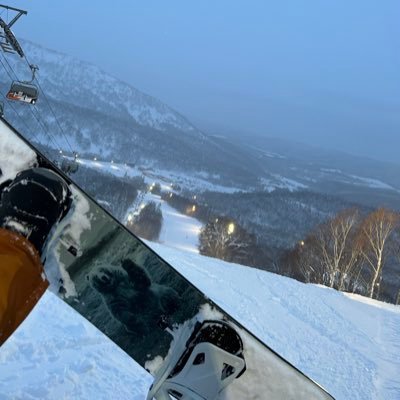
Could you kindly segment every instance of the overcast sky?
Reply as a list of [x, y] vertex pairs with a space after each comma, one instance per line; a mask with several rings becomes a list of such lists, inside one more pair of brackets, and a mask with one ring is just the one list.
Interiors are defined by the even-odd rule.
[[143, 91], [159, 98], [185, 115], [205, 131], [216, 133], [248, 133], [287, 138], [318, 145], [400, 162], [400, 80], [400, 0], [256, 0], [190, 0], [102, 1], [20, 0], [11, 4], [29, 11], [12, 29], [16, 35], [94, 63], [113, 75], [126, 81]]

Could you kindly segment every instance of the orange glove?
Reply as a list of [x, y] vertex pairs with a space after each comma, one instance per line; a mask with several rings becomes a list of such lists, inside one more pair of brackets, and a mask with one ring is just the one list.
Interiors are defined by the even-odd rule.
[[44, 269], [38, 253], [32, 244], [22, 236], [14, 232], [0, 228], [0, 346], [4, 343], [7, 338], [12, 334], [27, 316], [36, 304], [45, 291], [49, 284], [45, 276]]

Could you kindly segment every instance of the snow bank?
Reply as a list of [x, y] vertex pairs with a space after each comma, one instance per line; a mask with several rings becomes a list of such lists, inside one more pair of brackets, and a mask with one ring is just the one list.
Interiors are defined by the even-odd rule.
[[26, 169], [36, 164], [36, 154], [26, 145], [21, 141], [16, 141], [14, 133], [11, 133], [9, 128], [0, 120], [0, 153], [2, 156], [2, 161], [0, 179], [0, 184], [9, 179], [14, 179], [17, 173], [22, 170]]

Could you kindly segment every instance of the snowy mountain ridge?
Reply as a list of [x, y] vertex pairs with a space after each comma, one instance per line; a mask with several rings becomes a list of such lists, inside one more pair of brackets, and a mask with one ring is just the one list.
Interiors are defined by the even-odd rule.
[[[34, 108], [30, 109], [24, 104], [12, 104], [20, 116], [15, 115], [10, 104], [5, 103], [5, 117], [29, 139], [56, 149], [73, 150], [85, 156], [99, 156], [106, 160], [117, 160], [171, 172], [184, 174], [194, 178], [204, 175], [213, 185], [247, 191], [273, 191], [277, 189], [292, 191], [307, 190], [341, 196], [347, 200], [364, 202], [368, 205], [389, 205], [396, 208], [399, 198], [400, 184], [397, 166], [385, 166], [378, 163], [367, 169], [367, 160], [358, 159], [350, 162], [334, 153], [265, 138], [241, 136], [240, 140], [233, 140], [230, 136], [208, 135], [199, 130], [181, 114], [157, 99], [114, 77], [92, 64], [24, 40], [22, 44], [30, 61], [39, 65], [38, 77], [46, 96], [42, 95]], [[15, 56], [7, 55], [7, 60], [13, 67], [19, 79], [29, 79], [28, 65]], [[11, 78], [4, 73], [0, 81], [0, 90], [7, 91]], [[62, 135], [46, 100], [50, 103], [68, 140]]]
[[[23, 40], [22, 44], [30, 59], [38, 62], [40, 66], [38, 76], [48, 95], [55, 100], [68, 102], [80, 107], [92, 109], [113, 115], [118, 115], [122, 117], [129, 115], [140, 125], [149, 127], [165, 132], [170, 126], [187, 133], [200, 133], [188, 120], [159, 100], [138, 90], [131, 85], [116, 78], [107, 73], [97, 66], [57, 51], [48, 49], [27, 40]], [[26, 65], [21, 65], [13, 60], [21, 76], [26, 74]]]
[[[55, 51], [46, 49], [29, 41], [22, 41], [22, 45], [31, 62], [39, 65], [38, 79], [44, 92], [34, 107], [30, 108], [23, 104], [5, 104], [5, 117], [30, 140], [52, 148], [73, 151], [83, 154], [95, 155], [124, 162], [148, 165], [156, 165], [166, 168], [234, 176], [243, 181], [251, 178], [255, 183], [257, 176], [252, 161], [244, 158], [235, 150], [234, 154], [219, 143], [199, 130], [179, 113], [159, 100], [141, 92], [130, 85], [110, 75], [94, 65]], [[0, 88], [4, 93], [8, 90], [11, 79], [29, 80], [29, 70], [27, 64], [13, 55], [7, 55], [7, 61], [12, 67], [13, 71], [7, 66], [8, 75], [4, 74], [0, 81]], [[57, 117], [58, 123], [48, 106], [48, 101]], [[64, 133], [60, 132], [60, 125]]]

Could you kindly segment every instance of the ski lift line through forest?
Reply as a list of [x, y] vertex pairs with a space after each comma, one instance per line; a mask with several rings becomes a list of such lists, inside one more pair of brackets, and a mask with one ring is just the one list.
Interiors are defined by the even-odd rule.
[[[35, 113], [32, 107], [29, 107], [30, 111], [37, 122], [39, 126], [47, 135], [49, 139], [56, 148], [58, 148], [59, 147], [56, 142], [55, 140], [47, 128], [44, 124], [42, 124], [40, 115], [37, 109], [35, 108], [36, 111], [38, 115], [35, 115]], [[18, 81], [18, 78], [14, 70], [3, 53], [2, 52], [3, 57], [13, 74], [16, 78]], [[4, 69], [11, 79], [13, 80], [13, 78], [10, 72], [6, 67], [0, 58], [0, 63], [1, 63]], [[35, 139], [38, 140], [36, 135], [34, 135]], [[6, 101], [9, 103], [10, 105], [10, 101]], [[26, 122], [24, 126], [27, 126]], [[15, 110], [14, 106], [13, 109]], [[7, 97], [6, 100], [8, 100]], [[30, 132], [32, 132], [31, 129]]]

